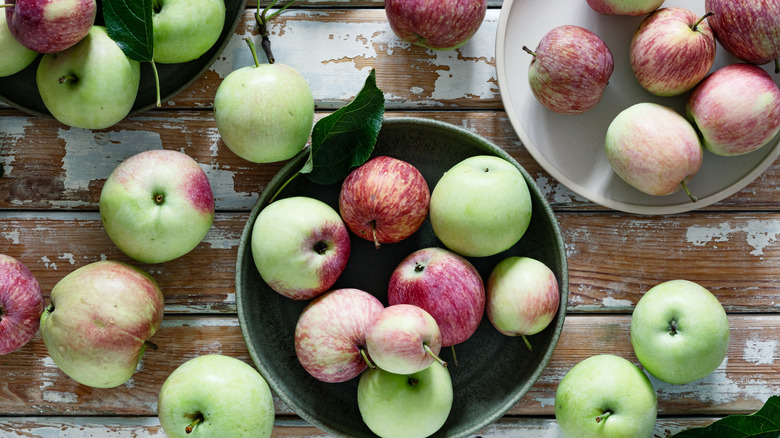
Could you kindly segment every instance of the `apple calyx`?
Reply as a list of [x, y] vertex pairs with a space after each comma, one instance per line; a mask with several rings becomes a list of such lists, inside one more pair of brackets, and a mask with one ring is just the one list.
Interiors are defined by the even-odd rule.
[[669, 333], [671, 336], [675, 336], [678, 332], [677, 321], [675, 320], [671, 320], [673, 321], [670, 321], [668, 329], [669, 329]]
[[58, 83], [63, 84], [67, 83], [68, 85], [72, 85], [78, 82], [78, 77], [74, 76], [76, 75], [68, 74], [70, 75], [65, 75], [58, 78]]
[[165, 195], [162, 193], [154, 193], [152, 197], [153, 200], [156, 205], [163, 205], [165, 202]]
[[190, 424], [185, 427], [185, 433], [188, 434], [192, 433], [195, 427], [199, 425], [204, 419], [204, 417], [202, 413], [198, 412], [199, 413], [195, 414], [194, 419]]
[[528, 46], [522, 46], [522, 50], [523, 50], [528, 53], [535, 57], [537, 56], [536, 52], [535, 52], [527, 47]]
[[599, 423], [606, 420], [613, 412], [610, 410], [605, 410], [605, 412], [601, 415], [597, 416], [595, 420], [597, 422], [595, 423]]
[[691, 200], [694, 203], [698, 201], [698, 198], [694, 195], [692, 193], [687, 186], [687, 185], [684, 179], [681, 183], [680, 183], [683, 189]]
[[419, 381], [418, 379], [413, 377], [409, 377], [408, 381], [409, 385], [413, 386], [417, 386], [418, 383], [419, 385]]
[[423, 347], [426, 352], [438, 362], [441, 366], [446, 367], [447, 367], [447, 362], [442, 359], [437, 355], [433, 352], [427, 344], [423, 344]]
[[375, 369], [377, 368], [375, 364], [373, 362], [368, 355], [366, 348], [362, 345], [359, 349], [361, 356], [365, 362], [367, 366], [371, 369]]
[[708, 17], [714, 15], [714, 13], [713, 11], [709, 11], [696, 21], [691, 28], [693, 32], [697, 31], [697, 28], [700, 23]]

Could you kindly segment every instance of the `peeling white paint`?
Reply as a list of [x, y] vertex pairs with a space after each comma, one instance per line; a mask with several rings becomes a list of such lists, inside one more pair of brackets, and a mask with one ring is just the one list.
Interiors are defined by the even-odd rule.
[[18, 245], [20, 242], [20, 234], [19, 230], [12, 230], [14, 231], [0, 233], [2, 236], [11, 242], [11, 244]]
[[64, 253], [60, 255], [59, 254], [58, 259], [67, 261], [72, 265], [76, 264], [75, 263], [74, 255], [71, 253]]
[[58, 270], [57, 269], [57, 264], [53, 262], [46, 256], [41, 256], [40, 261], [44, 263], [44, 266], [48, 269]]
[[239, 327], [239, 322], [237, 318], [210, 318], [188, 319], [176, 319], [170, 318], [163, 320], [161, 326], [170, 328], [173, 327]]
[[[696, 246], [703, 246], [714, 243], [721, 242], [726, 242], [734, 236], [744, 236], [746, 243], [754, 248], [750, 253], [751, 255], [760, 256], [764, 255], [764, 250], [776, 242], [780, 233], [780, 221], [754, 220], [749, 220], [740, 226], [735, 226], [729, 223], [725, 222], [715, 226], [690, 226], [686, 232], [686, 238], [688, 242]], [[716, 248], [718, 247], [715, 243], [712, 247]]]
[[[25, 135], [25, 131], [27, 127], [32, 125], [32, 120], [28, 117], [17, 117], [10, 116], [0, 118], [0, 144], [0, 148], [5, 149], [23, 139]], [[10, 175], [13, 170], [12, 164], [15, 160], [14, 155], [8, 155], [4, 156], [0, 153], [0, 165], [2, 165], [4, 173]]]
[[552, 199], [552, 202], [556, 204], [571, 204], [577, 202], [585, 203], [587, 200], [581, 197], [563, 185], [543, 175], [538, 175], [535, 182], [547, 199]]
[[764, 340], [760, 340], [756, 338], [747, 339], [743, 355], [746, 362], [757, 364], [769, 365], [773, 364], [777, 355], [778, 339]]
[[608, 296], [602, 299], [602, 303], [604, 307], [625, 309], [626, 308], [632, 308], [633, 304], [631, 300], [627, 300], [623, 299], [623, 300], [613, 298], [613, 297]]

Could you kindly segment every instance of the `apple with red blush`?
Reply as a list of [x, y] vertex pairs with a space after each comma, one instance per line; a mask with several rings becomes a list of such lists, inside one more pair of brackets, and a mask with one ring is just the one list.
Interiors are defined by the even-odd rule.
[[705, 0], [705, 9], [714, 13], [707, 19], [715, 34], [716, 38], [729, 53], [743, 61], [753, 64], [762, 65], [775, 61], [775, 73], [780, 73], [780, 0]]
[[33, 273], [21, 262], [11, 256], [0, 253], [0, 355], [8, 354], [17, 350], [28, 343], [39, 330], [40, 318], [44, 308], [43, 298], [39, 284]]
[[88, 34], [95, 21], [97, 14], [97, 5], [96, 0], [6, 0], [5, 12], [9, 30], [15, 39], [30, 50], [40, 53], [54, 53], [62, 51], [76, 44]]
[[434, 50], [453, 50], [465, 44], [477, 31], [483, 22], [487, 9], [487, 0], [443, 0], [437, 1], [415, 0], [386, 0], [385, 5], [385, 11], [390, 28], [401, 40]]
[[601, 14], [609, 15], [636, 16], [645, 15], [651, 13], [663, 4], [665, 0], [587, 0], [587, 4], [595, 11]]

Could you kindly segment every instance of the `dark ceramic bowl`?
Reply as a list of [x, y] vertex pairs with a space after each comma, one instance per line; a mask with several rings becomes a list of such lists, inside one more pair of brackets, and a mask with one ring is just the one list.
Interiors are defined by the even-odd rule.
[[[194, 82], [211, 66], [229, 42], [245, 12], [247, 0], [225, 0], [226, 10], [224, 28], [219, 38], [209, 51], [197, 59], [183, 63], [156, 65], [159, 76], [161, 103], [168, 101]], [[50, 116], [37, 89], [36, 72], [41, 58], [40, 54], [29, 66], [16, 74], [1, 78], [0, 100], [15, 108], [30, 114], [40, 116]], [[141, 66], [139, 90], [131, 114], [141, 112], [156, 107], [157, 96], [154, 74], [150, 63], [144, 62]], [[101, 1], [98, 0], [98, 13], [96, 24], [102, 25]]]
[[[529, 187], [533, 201], [532, 220], [526, 233], [514, 247], [495, 256], [469, 259], [485, 279], [500, 260], [511, 255], [528, 256], [544, 262], [556, 274], [561, 292], [561, 303], [556, 317], [546, 330], [529, 338], [535, 348], [528, 351], [521, 338], [501, 335], [485, 316], [475, 334], [468, 340], [455, 346], [458, 364], [454, 367], [451, 348], [442, 349], [441, 356], [448, 361], [454, 388], [454, 403], [448, 420], [434, 436], [462, 437], [470, 435], [499, 418], [528, 392], [550, 359], [563, 326], [568, 293], [567, 263], [563, 242], [557, 222], [542, 193], [524, 169], [505, 152], [481, 137], [450, 124], [425, 119], [393, 118], [384, 120], [373, 155], [388, 155], [409, 162], [418, 168], [432, 189], [444, 171], [469, 156], [485, 154], [497, 155], [511, 162], [521, 171]], [[308, 302], [294, 301], [271, 290], [260, 277], [254, 263], [250, 247], [252, 226], [259, 212], [286, 180], [303, 166], [307, 157], [305, 152], [290, 161], [268, 185], [253, 209], [243, 232], [238, 252], [236, 280], [236, 296], [240, 326], [252, 359], [275, 393], [302, 418], [325, 431], [341, 436], [368, 437], [374, 436], [361, 419], [357, 403], [357, 378], [344, 383], [323, 383], [310, 376], [297, 361], [294, 349], [294, 330], [299, 315]], [[405, 256], [420, 248], [441, 245], [427, 219], [419, 231], [402, 242], [384, 245], [378, 250], [368, 241], [352, 235], [352, 252], [346, 269], [333, 288], [352, 287], [371, 292], [387, 306], [387, 285], [392, 271]], [[299, 176], [281, 191], [280, 197], [304, 195], [320, 199], [338, 210], [339, 184], [323, 186], [312, 183], [304, 176]]]

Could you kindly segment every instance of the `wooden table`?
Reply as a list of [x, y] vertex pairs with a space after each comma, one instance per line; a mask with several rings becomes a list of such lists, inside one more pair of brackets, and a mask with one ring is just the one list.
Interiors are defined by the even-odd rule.
[[[311, 83], [319, 118], [346, 103], [357, 93], [371, 68], [376, 68], [378, 86], [386, 93], [387, 117], [416, 116], [445, 121], [478, 133], [504, 148], [531, 174], [555, 210], [566, 243], [570, 283], [567, 322], [552, 360], [532, 390], [501, 419], [478, 433], [482, 437], [560, 437], [552, 412], [556, 384], [573, 365], [590, 356], [608, 351], [638, 363], [629, 342], [628, 327], [632, 308], [647, 289], [667, 279], [684, 278], [697, 282], [717, 295], [729, 314], [732, 335], [727, 360], [708, 378], [680, 387], [653, 380], [660, 406], [655, 436], [668, 436], [687, 427], [704, 425], [731, 413], [752, 413], [780, 389], [778, 342], [780, 335], [780, 163], [775, 163], [757, 180], [733, 196], [706, 209], [672, 216], [638, 216], [609, 210], [584, 200], [551, 178], [528, 154], [510, 125], [502, 106], [496, 75], [494, 47], [501, 0], [491, 3], [482, 28], [468, 44], [455, 51], [433, 52], [398, 41], [387, 24], [381, 0], [302, 0], [271, 23], [271, 36], [277, 61], [295, 66]], [[18, 258], [36, 274], [46, 297], [56, 282], [75, 268], [103, 259], [131, 261], [114, 246], [103, 229], [96, 209], [101, 188], [110, 171], [123, 159], [143, 150], [159, 148], [180, 150], [195, 158], [208, 173], [216, 198], [217, 216], [205, 240], [190, 254], [165, 264], [141, 266], [156, 278], [165, 293], [166, 313], [162, 327], [152, 339], [161, 348], [145, 356], [132, 380], [114, 389], [95, 389], [77, 384], [62, 373], [49, 357], [39, 335], [17, 352], [0, 357], [0, 436], [162, 436], [156, 413], [158, 390], [169, 373], [186, 360], [209, 352], [230, 355], [251, 363], [236, 315], [234, 280], [238, 241], [252, 205], [281, 164], [255, 165], [233, 155], [220, 140], [212, 114], [213, 95], [226, 74], [252, 62], [243, 37], [256, 34], [251, 4], [229, 45], [203, 77], [158, 109], [132, 115], [112, 128], [96, 132], [68, 128], [51, 119], [31, 116], [7, 106], [0, 107], [0, 160], [6, 173], [0, 179], [0, 252]], [[323, 432], [305, 423], [277, 399], [276, 436], [323, 436]]]

